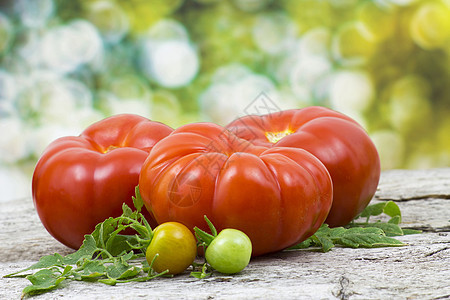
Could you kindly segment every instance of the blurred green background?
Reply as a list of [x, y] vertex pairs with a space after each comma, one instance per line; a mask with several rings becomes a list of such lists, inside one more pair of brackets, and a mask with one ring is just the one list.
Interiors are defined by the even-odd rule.
[[187, 122], [212, 121], [223, 125], [242, 115], [246, 107], [263, 93], [281, 109], [305, 107], [311, 105], [327, 106], [351, 116], [363, 125], [378, 147], [383, 169], [404, 168], [450, 167], [450, 0], [445, 0], [327, 0], [70, 0], [9, 0], [0, 3], [0, 200], [29, 197], [30, 177], [37, 159], [50, 142], [60, 136], [77, 135], [90, 124], [115, 113], [136, 113], [175, 127]]

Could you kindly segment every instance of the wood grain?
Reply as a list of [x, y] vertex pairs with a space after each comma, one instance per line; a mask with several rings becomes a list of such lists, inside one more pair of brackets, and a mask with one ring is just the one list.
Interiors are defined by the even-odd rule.
[[[409, 245], [404, 247], [367, 249], [334, 248], [331, 252], [323, 253], [306, 250], [281, 252], [253, 259], [248, 267], [239, 274], [231, 276], [216, 274], [206, 280], [198, 280], [188, 276], [188, 271], [174, 278], [160, 278], [149, 282], [124, 284], [111, 287], [97, 283], [69, 282], [59, 289], [34, 298], [37, 299], [138, 299], [142, 298], [189, 299], [379, 299], [441, 299], [450, 298], [450, 168], [427, 170], [395, 170], [383, 172], [378, 189], [373, 202], [392, 200], [398, 202], [403, 215], [403, 226], [425, 230], [420, 234], [404, 236], [398, 238]], [[0, 276], [22, 269], [37, 261], [41, 256], [54, 253], [68, 254], [72, 251], [56, 241], [45, 231], [36, 214], [31, 199], [0, 203]], [[24, 278], [0, 278], [0, 299], [19, 299], [23, 288], [29, 283]]]

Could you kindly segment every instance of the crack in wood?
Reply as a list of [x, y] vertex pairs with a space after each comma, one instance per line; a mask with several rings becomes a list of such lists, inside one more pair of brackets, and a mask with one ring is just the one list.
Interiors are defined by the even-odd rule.
[[443, 233], [450, 232], [450, 224], [449, 226], [439, 227], [433, 227], [429, 225], [428, 226], [424, 225], [420, 226], [402, 226], [403, 229], [408, 229], [419, 230], [425, 233], [425, 232], [432, 233]]
[[352, 292], [347, 290], [351, 282], [350, 281], [347, 277], [343, 275], [343, 276], [340, 277], [339, 282], [339, 286], [337, 292], [332, 292], [333, 295], [337, 298], [341, 300], [347, 300], [351, 298], [349, 297], [355, 293]]
[[437, 300], [446, 299], [450, 299], [450, 294], [446, 294], [446, 295], [439, 296], [437, 297], [433, 297], [432, 300]]
[[425, 257], [429, 257], [439, 253], [450, 249], [450, 247], [446, 247], [439, 249], [425, 255]]
[[450, 200], [450, 194], [425, 194], [423, 195], [415, 196], [401, 197], [403, 196], [395, 197], [390, 197], [375, 195], [374, 198], [378, 200], [389, 201], [399, 201], [404, 202], [420, 200], [431, 199], [435, 199]]

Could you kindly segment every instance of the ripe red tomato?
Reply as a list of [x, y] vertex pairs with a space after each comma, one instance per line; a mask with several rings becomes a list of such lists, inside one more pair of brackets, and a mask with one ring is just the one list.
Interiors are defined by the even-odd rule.
[[226, 127], [238, 136], [258, 145], [269, 147], [291, 147], [306, 150], [321, 160], [328, 170], [332, 178], [334, 195], [332, 208], [325, 222], [331, 226], [343, 226], [347, 224], [368, 205], [376, 190], [380, 175], [380, 163], [378, 153], [372, 141], [362, 127], [352, 119], [335, 111], [322, 107], [307, 107], [309, 108], [283, 111], [261, 116], [250, 115], [237, 119]]
[[34, 203], [41, 221], [50, 234], [64, 244], [76, 250], [82, 243], [85, 234], [91, 233], [97, 224], [109, 217], [116, 217], [121, 214], [124, 201], [131, 207], [135, 187], [138, 183], [139, 174], [143, 163], [156, 142], [168, 135], [173, 130], [165, 125], [136, 115], [125, 114], [114, 116], [95, 123], [87, 128], [79, 137], [64, 137], [56, 140], [47, 147], [36, 165], [32, 182], [32, 192]]
[[280, 250], [300, 242], [314, 233], [320, 226], [328, 214], [332, 201], [332, 186], [329, 173], [319, 160], [305, 150], [293, 148], [256, 146], [245, 140], [241, 139], [222, 127], [209, 123], [193, 123], [178, 128], [170, 135], [156, 144], [143, 166], [139, 180], [140, 191], [146, 207], [154, 216], [158, 223], [173, 221], [183, 223], [189, 228], [197, 227], [207, 230], [204, 220], [206, 214], [219, 231], [226, 228], [239, 229], [248, 235], [253, 245], [253, 256]]

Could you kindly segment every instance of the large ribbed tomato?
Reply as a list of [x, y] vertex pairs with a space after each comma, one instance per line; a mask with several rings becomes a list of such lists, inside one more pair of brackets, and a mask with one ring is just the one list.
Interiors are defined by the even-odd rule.
[[315, 232], [323, 222], [328, 214], [332, 201], [332, 186], [329, 174], [319, 159], [302, 149], [279, 147], [269, 147], [257, 146], [236, 136], [222, 127], [211, 123], [193, 123], [181, 127], [155, 145], [142, 168], [139, 183], [140, 191], [146, 207], [154, 216], [158, 223], [173, 221], [181, 222], [189, 228], [197, 226], [207, 231], [204, 215], [208, 217], [219, 231], [226, 228], [233, 228], [241, 230], [249, 236], [253, 245], [253, 256], [280, 250], [304, 240]]
[[37, 163], [33, 176], [32, 187], [33, 200], [39, 216], [43, 224], [50, 234], [65, 245], [76, 249], [81, 245], [85, 234], [91, 233], [97, 224], [109, 217], [116, 217], [121, 214], [124, 201], [131, 207], [135, 187], [138, 183], [138, 179], [141, 167], [155, 143], [172, 132], [171, 128], [165, 125], [136, 115], [122, 114], [105, 119], [90, 126], [77, 137], [64, 137], [56, 140], [48, 146]]
[[351, 118], [335, 111], [322, 107], [307, 107], [309, 108], [282, 111], [262, 116], [250, 115], [237, 119], [229, 124], [227, 128], [238, 136], [258, 145], [269, 147], [290, 147], [306, 150], [321, 160], [328, 170], [332, 178], [334, 195], [332, 208], [325, 223], [331, 226], [342, 226], [348, 223], [367, 206], [376, 191], [380, 174], [380, 163], [378, 153], [370, 138], [361, 126]]

